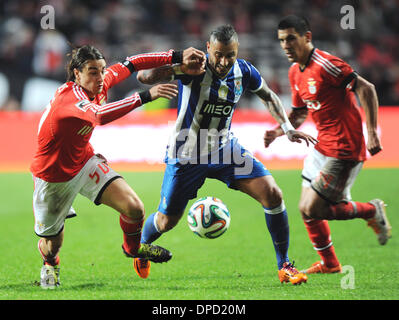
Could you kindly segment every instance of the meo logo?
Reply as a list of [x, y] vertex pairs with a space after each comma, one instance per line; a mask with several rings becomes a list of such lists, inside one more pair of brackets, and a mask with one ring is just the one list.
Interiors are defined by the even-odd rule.
[[214, 117], [230, 117], [232, 113], [233, 109], [233, 105], [232, 107], [229, 103], [224, 102], [210, 103], [210, 102], [206, 100], [203, 104], [200, 110], [200, 114], [205, 115], [210, 115]]

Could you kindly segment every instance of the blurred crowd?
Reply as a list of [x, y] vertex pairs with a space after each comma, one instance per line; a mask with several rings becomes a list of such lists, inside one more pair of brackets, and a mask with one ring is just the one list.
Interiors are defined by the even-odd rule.
[[[42, 1], [20, 0], [0, 0], [0, 110], [31, 110], [37, 100], [42, 109], [40, 97], [46, 94], [52, 96], [56, 87], [65, 81], [65, 66], [72, 47], [89, 43], [99, 48], [106, 58], [108, 64], [123, 60], [126, 56], [153, 51], [165, 51], [171, 48], [180, 49], [193, 46], [205, 51], [210, 31], [219, 25], [226, 23], [233, 24], [239, 34], [240, 48], [239, 56], [249, 60], [259, 69], [271, 88], [282, 97], [287, 106], [291, 105], [287, 74], [289, 64], [280, 47], [276, 37], [276, 30], [279, 19], [288, 14], [302, 14], [310, 20], [315, 46], [341, 57], [353, 66], [356, 71], [376, 86], [381, 105], [399, 105], [399, 0], [330, 1], [326, 0], [156, 0], [50, 0]], [[119, 99], [142, 87], [133, 76], [111, 91], [110, 100]], [[343, 30], [340, 23], [344, 14], [339, 11], [346, 4], [352, 5], [355, 10], [355, 28]], [[55, 29], [44, 29], [42, 24], [47, 12], [41, 10], [46, 4], [54, 8]], [[260, 108], [260, 102], [247, 94], [240, 103], [240, 108]], [[167, 107], [176, 107], [173, 100]]]

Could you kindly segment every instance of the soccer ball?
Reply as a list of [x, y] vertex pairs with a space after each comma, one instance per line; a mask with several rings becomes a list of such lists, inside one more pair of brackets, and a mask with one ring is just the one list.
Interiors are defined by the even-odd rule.
[[189, 211], [187, 218], [189, 227], [194, 233], [203, 238], [213, 239], [220, 236], [229, 228], [230, 222], [230, 216], [229, 211], [224, 203], [220, 199], [213, 197], [203, 197], [194, 202]]

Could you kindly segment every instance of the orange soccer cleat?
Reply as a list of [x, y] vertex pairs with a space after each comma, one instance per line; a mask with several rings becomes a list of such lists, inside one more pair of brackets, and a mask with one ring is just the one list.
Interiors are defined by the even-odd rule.
[[157, 245], [141, 243], [140, 247], [135, 255], [129, 254], [125, 249], [123, 244], [122, 249], [125, 255], [130, 258], [133, 258], [133, 265], [136, 272], [140, 277], [145, 279], [149, 276], [151, 263], [149, 262], [151, 261], [155, 263], [161, 263], [169, 261], [172, 257], [171, 252]]
[[150, 273], [151, 262], [150, 261], [146, 259], [134, 258], [133, 261], [133, 265], [136, 272], [139, 276], [139, 277], [144, 279], [148, 278], [148, 277]]
[[318, 261], [314, 263], [307, 269], [300, 272], [307, 274], [322, 273], [326, 274], [331, 273], [340, 273], [342, 272], [342, 268], [340, 264], [338, 266], [332, 267], [327, 267], [324, 263], [323, 261]]
[[294, 267], [294, 263], [285, 262], [282, 267], [278, 272], [279, 279], [281, 283], [286, 282], [290, 282], [294, 285], [300, 284], [304, 282], [306, 283], [307, 281], [307, 277], [305, 273], [300, 272]]

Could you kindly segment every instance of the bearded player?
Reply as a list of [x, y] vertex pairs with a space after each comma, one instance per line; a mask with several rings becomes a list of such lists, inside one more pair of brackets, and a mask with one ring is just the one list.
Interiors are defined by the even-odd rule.
[[[237, 34], [231, 25], [223, 25], [212, 31], [207, 46], [206, 73], [199, 75], [187, 75], [187, 67], [178, 65], [162, 67], [138, 73], [138, 79], [142, 82], [148, 84], [175, 79], [179, 81], [179, 94], [178, 117], [170, 138], [166, 159], [167, 165], [161, 191], [161, 200], [157, 212], [149, 216], [143, 228], [142, 243], [152, 243], [163, 234], [175, 227], [182, 216], [189, 200], [195, 198], [198, 190], [208, 178], [218, 179], [231, 188], [244, 192], [256, 200], [262, 207], [268, 229], [272, 238], [277, 260], [279, 281], [299, 284], [307, 281], [307, 276], [298, 272], [288, 258], [289, 238], [289, 229], [287, 213], [281, 191], [270, 172], [244, 148], [238, 142], [230, 130], [233, 113], [236, 105], [245, 90], [249, 90], [258, 96], [274, 117], [282, 126], [289, 140], [293, 142], [315, 143], [315, 138], [294, 129], [288, 120], [285, 110], [276, 94], [270, 90], [257, 69], [249, 62], [238, 58], [239, 43]], [[148, 277], [150, 264], [147, 259], [135, 258], [135, 269], [141, 278]]]
[[[378, 99], [374, 86], [358, 74], [343, 60], [313, 46], [309, 24], [305, 18], [291, 15], [281, 20], [278, 26], [278, 36], [281, 46], [292, 65], [289, 70], [289, 78], [292, 95], [292, 111], [289, 118], [294, 127], [298, 128], [310, 113], [318, 131], [318, 142], [313, 150], [304, 161], [302, 191], [299, 207], [311, 241], [321, 260], [316, 262], [304, 272], [309, 273], [330, 273], [341, 272], [341, 265], [335, 253], [327, 220], [345, 220], [359, 218], [364, 219], [377, 235], [380, 244], [384, 245], [391, 236], [391, 229], [386, 214], [384, 202], [378, 198], [366, 203], [352, 201], [350, 191], [352, 186], [366, 159], [366, 147], [372, 156], [383, 150], [377, 133]], [[266, 131], [264, 139], [266, 147], [284, 133], [280, 127], [274, 130]], [[364, 109], [368, 134], [367, 146], [365, 145], [362, 127], [362, 120], [356, 100], [355, 93]]]
[[96, 125], [104, 125], [121, 117], [145, 103], [161, 97], [172, 99], [177, 93], [176, 87], [171, 84], [158, 85], [140, 93], [135, 93], [122, 100], [106, 104], [108, 90], [139, 70], [175, 63], [189, 64], [193, 61], [197, 62], [204, 58], [204, 53], [193, 48], [182, 51], [173, 51], [144, 54], [129, 57], [122, 63], [115, 64], [107, 68], [105, 59], [99, 50], [87, 44], [73, 51], [70, 62], [67, 67], [68, 81], [58, 89], [41, 117], [38, 132], [38, 147], [31, 166], [34, 182], [33, 205], [35, 220], [35, 232], [40, 237], [38, 248], [43, 260], [43, 266], [41, 270], [41, 288], [52, 289], [60, 285], [60, 260], [58, 255], [64, 239], [64, 220], [77, 215], [71, 205], [79, 192], [97, 205], [104, 204], [119, 212], [119, 220], [123, 235], [122, 249], [127, 257], [143, 257], [155, 262], [167, 262], [171, 257], [170, 252], [159, 246], [140, 244], [141, 231], [144, 220], [144, 206], [140, 199], [123, 178], [110, 167], [104, 157], [95, 153], [89, 141]]

